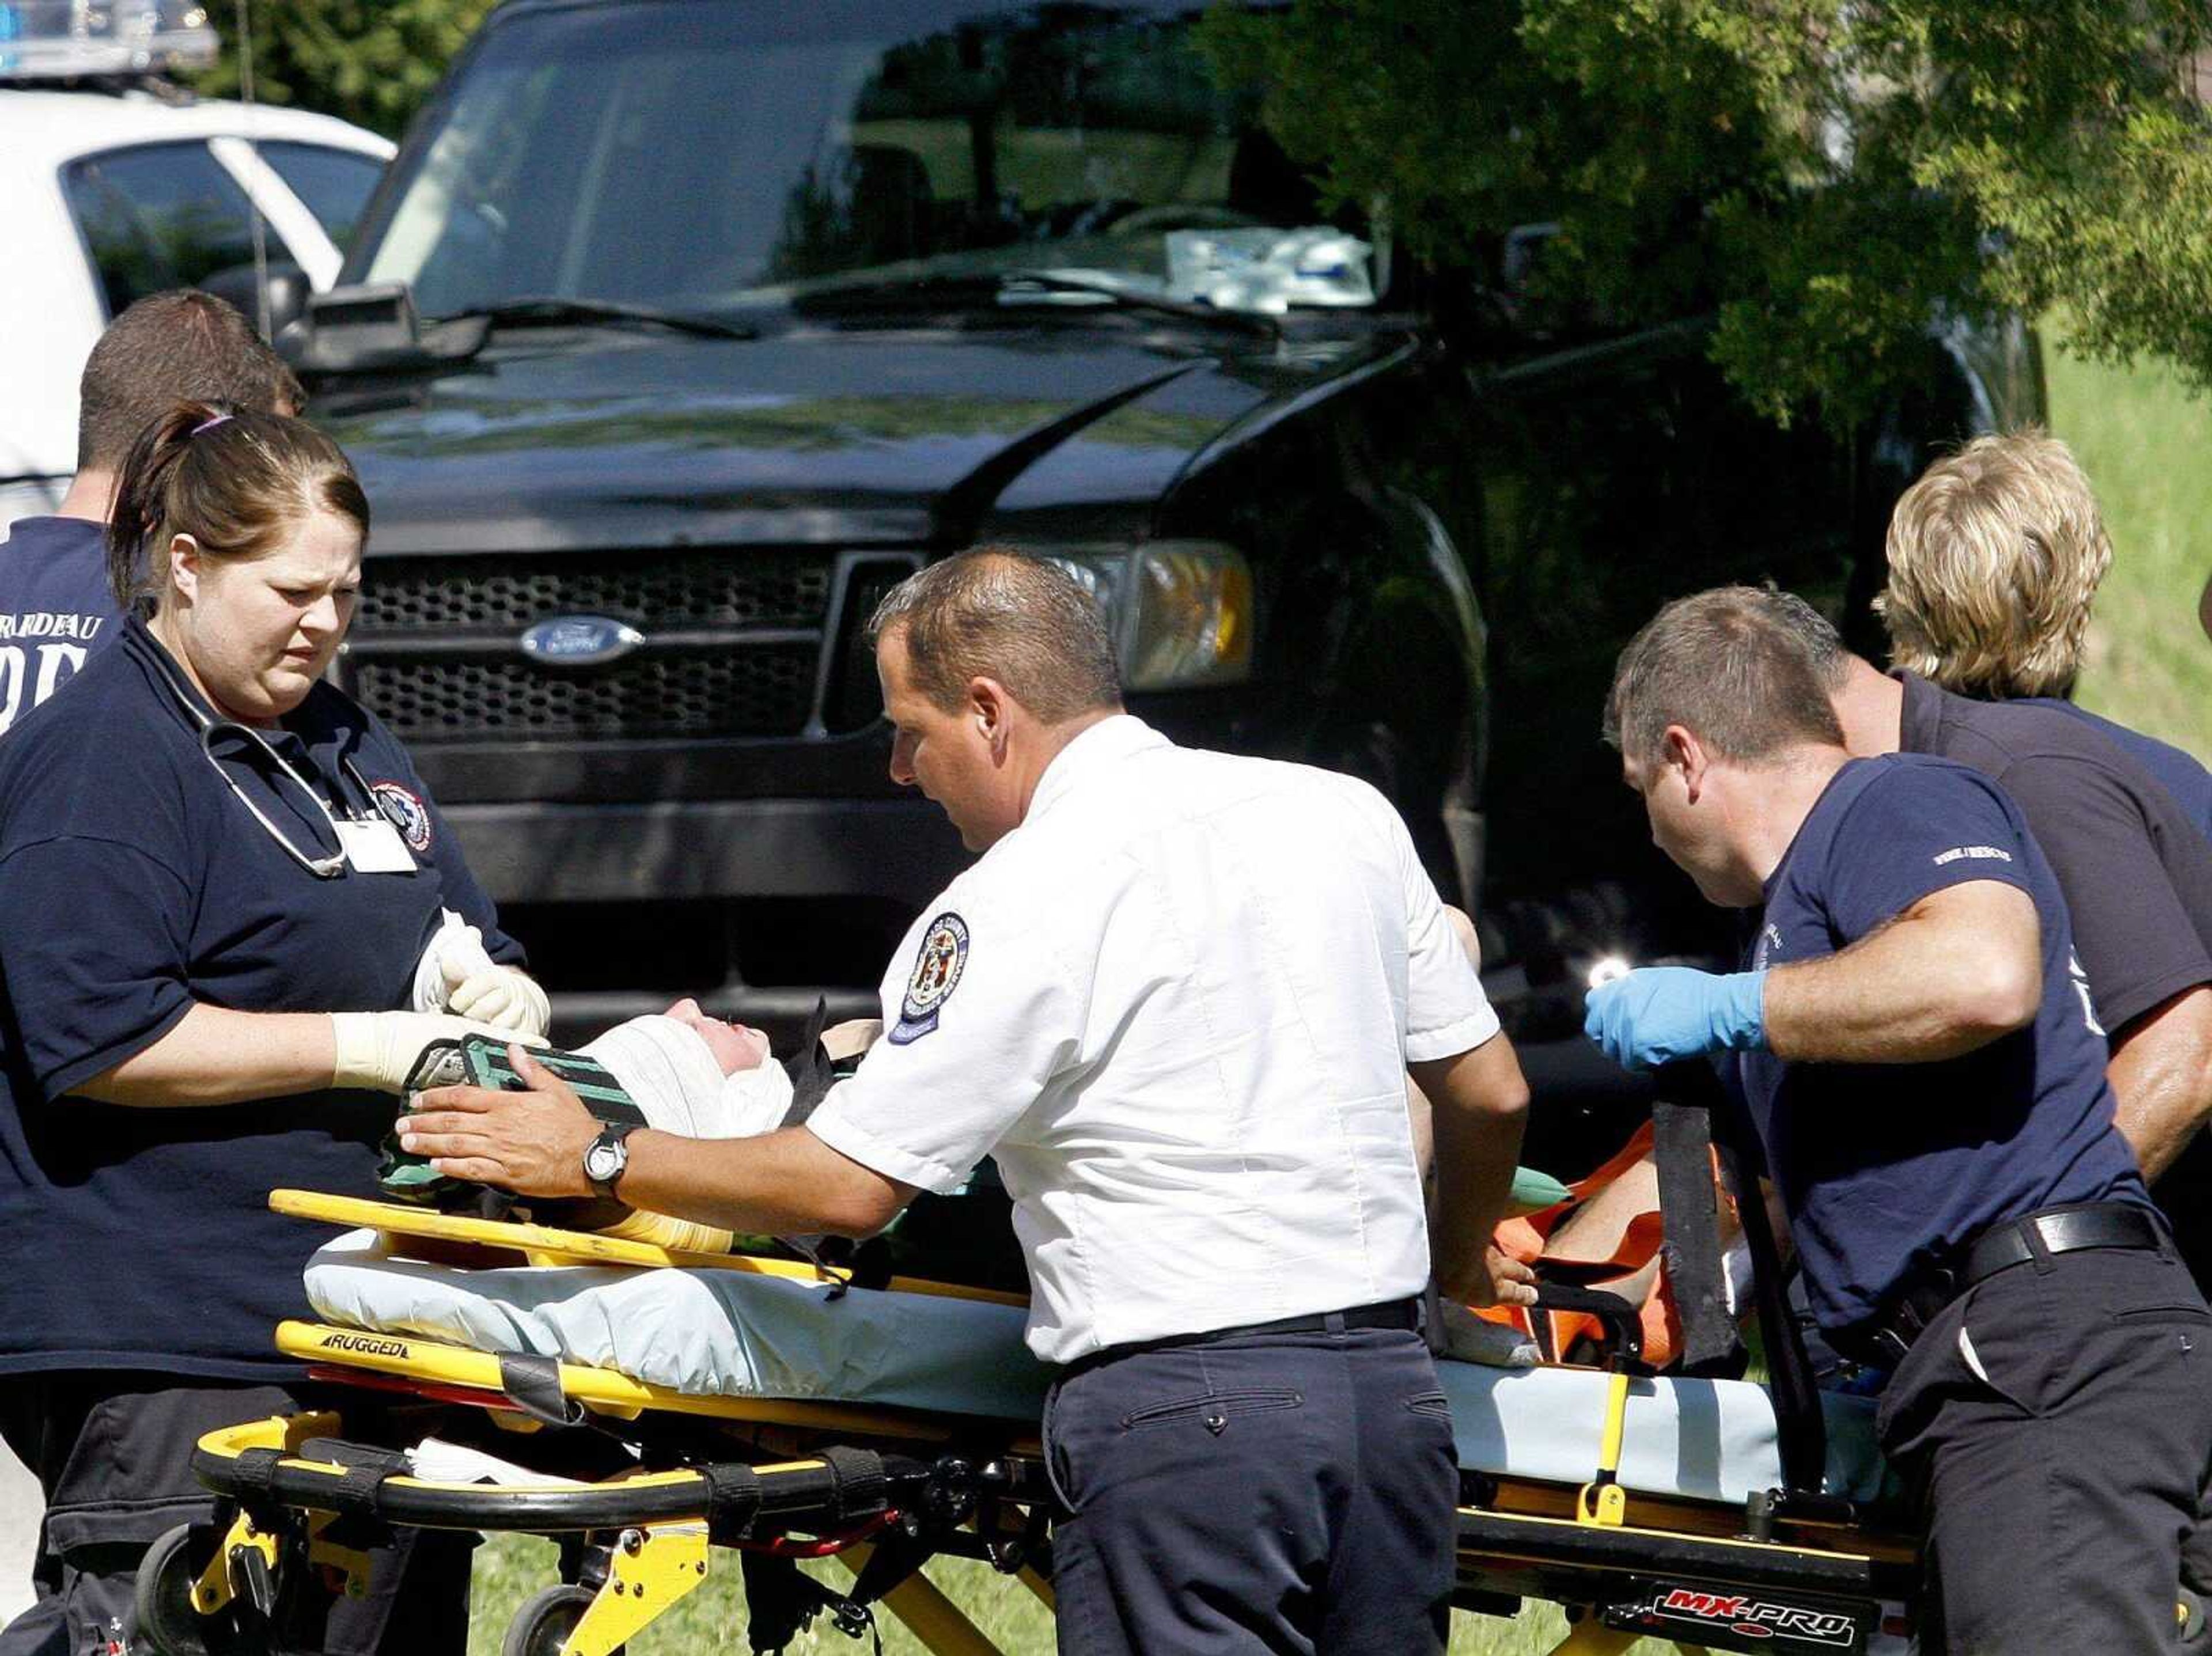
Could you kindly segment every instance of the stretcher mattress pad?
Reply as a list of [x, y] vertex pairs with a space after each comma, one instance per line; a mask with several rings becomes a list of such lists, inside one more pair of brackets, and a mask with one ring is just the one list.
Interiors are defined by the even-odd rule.
[[[324, 1320], [356, 1328], [435, 1339], [497, 1354], [530, 1354], [616, 1371], [640, 1382], [696, 1394], [872, 1404], [1035, 1423], [1051, 1374], [1023, 1344], [1024, 1310], [1004, 1303], [860, 1289], [732, 1271], [642, 1270], [584, 1265], [466, 1268], [392, 1257], [375, 1231], [344, 1234], [316, 1254], [305, 1276], [308, 1301]], [[1765, 1391], [1746, 1382], [1659, 1379], [1633, 1382], [1620, 1481], [1632, 1490], [1734, 1503], [1780, 1483], [1774, 1413]], [[1597, 1463], [1607, 1377], [1586, 1368], [1500, 1368], [1445, 1361], [1438, 1371], [1452, 1410], [1460, 1465], [1466, 1470], [1570, 1484], [1588, 1480]], [[1880, 1492], [1884, 1470], [1873, 1441], [1871, 1404], [1856, 1398], [1828, 1398], [1829, 1492], [1870, 1500]]]

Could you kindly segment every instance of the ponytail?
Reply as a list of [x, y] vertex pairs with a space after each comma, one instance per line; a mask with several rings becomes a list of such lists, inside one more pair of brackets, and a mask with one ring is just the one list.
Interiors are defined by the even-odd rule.
[[153, 578], [150, 543], [167, 519], [167, 505], [174, 476], [190, 447], [192, 432], [222, 412], [202, 402], [179, 403], [144, 428], [132, 443], [120, 473], [106, 530], [107, 571], [110, 588], [120, 609], [128, 616], [157, 582]]
[[276, 550], [295, 525], [318, 511], [350, 518], [365, 540], [369, 528], [369, 507], [351, 464], [331, 440], [305, 421], [272, 415], [243, 414], [204, 402], [181, 402], [140, 431], [122, 468], [107, 531], [107, 566], [110, 587], [124, 612], [146, 614], [159, 607], [167, 588], [167, 549], [176, 534], [191, 534], [205, 556], [252, 559]]

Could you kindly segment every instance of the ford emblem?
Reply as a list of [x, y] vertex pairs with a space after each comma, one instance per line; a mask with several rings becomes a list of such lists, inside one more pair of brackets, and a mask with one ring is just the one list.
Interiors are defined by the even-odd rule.
[[534, 661], [562, 666], [591, 666], [620, 658], [644, 642], [643, 635], [633, 627], [613, 618], [596, 616], [563, 616], [547, 618], [530, 627], [520, 637], [522, 652]]

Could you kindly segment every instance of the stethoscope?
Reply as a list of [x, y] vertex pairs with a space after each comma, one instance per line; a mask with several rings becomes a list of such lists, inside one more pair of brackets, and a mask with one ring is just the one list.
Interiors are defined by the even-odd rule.
[[[252, 727], [234, 720], [216, 719], [204, 709], [156, 653], [155, 665], [179, 705], [197, 723], [204, 760], [276, 844], [314, 878], [326, 880], [342, 877], [349, 868], [349, 859], [337, 819], [319, 791]], [[217, 742], [240, 737], [253, 745], [306, 796], [325, 823], [338, 850], [328, 855], [313, 855], [302, 851], [247, 793], [221, 762], [215, 750]], [[379, 797], [349, 755], [339, 759], [340, 766], [380, 816], [404, 834], [407, 825], [397, 808]]]

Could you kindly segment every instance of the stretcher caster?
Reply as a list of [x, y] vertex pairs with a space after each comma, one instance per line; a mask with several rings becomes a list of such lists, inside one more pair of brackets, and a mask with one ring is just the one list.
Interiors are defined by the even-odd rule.
[[[585, 1613], [597, 1596], [592, 1588], [574, 1585], [556, 1585], [539, 1591], [525, 1601], [510, 1623], [502, 1641], [501, 1656], [562, 1656]], [[626, 1647], [617, 1647], [611, 1656], [624, 1656]]]
[[135, 1580], [135, 1642], [161, 1656], [225, 1656], [240, 1644], [230, 1614], [203, 1615], [193, 1604], [194, 1590], [201, 1574], [206, 1547], [194, 1549], [192, 1526], [179, 1526], [159, 1537], [143, 1556]]

